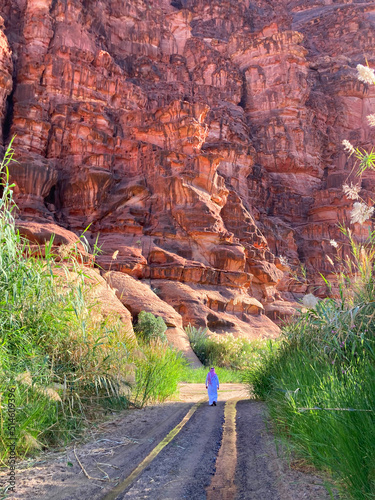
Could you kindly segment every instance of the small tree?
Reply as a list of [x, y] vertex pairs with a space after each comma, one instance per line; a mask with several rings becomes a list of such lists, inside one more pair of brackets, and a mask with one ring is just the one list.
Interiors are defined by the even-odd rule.
[[167, 327], [164, 321], [161, 317], [155, 317], [152, 313], [141, 311], [138, 316], [138, 321], [134, 328], [137, 337], [147, 343], [149, 343], [153, 340], [159, 339], [163, 342], [167, 342], [167, 338], [165, 334]]

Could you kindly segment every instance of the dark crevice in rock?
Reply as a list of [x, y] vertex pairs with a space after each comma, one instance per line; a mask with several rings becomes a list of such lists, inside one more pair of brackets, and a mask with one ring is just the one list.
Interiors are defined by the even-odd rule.
[[245, 73], [243, 73], [242, 75], [243, 83], [242, 83], [241, 100], [238, 102], [238, 106], [242, 107], [244, 109], [246, 108], [247, 98], [247, 85]]
[[298, 239], [296, 243], [297, 243], [298, 247], [297, 246], [297, 251], [298, 257], [301, 263], [304, 263], [305, 259], [305, 253], [303, 247], [304, 241], [300, 239]]
[[180, 10], [184, 8], [184, 7], [181, 0], [173, 0], [170, 5]]
[[58, 2], [58, 0], [52, 0], [52, 2], [50, 8], [50, 15], [53, 12]]
[[50, 127], [48, 131], [48, 134], [46, 144], [45, 151], [44, 155], [47, 159], [49, 155], [49, 151], [51, 143], [53, 136], [54, 130], [52, 125], [51, 124], [52, 117], [49, 114], [49, 119]]
[[56, 184], [51, 187], [51, 188], [48, 194], [44, 199], [44, 205], [53, 217], [56, 222], [61, 223], [61, 221], [59, 221], [60, 217], [58, 217], [58, 211], [60, 210], [59, 197], [59, 189], [57, 184]]
[[[14, 100], [17, 84], [19, 48], [18, 46], [23, 38], [22, 34], [24, 25], [24, 13], [26, 9], [26, 3], [22, 6], [18, 5], [17, 2], [12, 2], [12, 8], [9, 9], [8, 16], [4, 18], [4, 32], [12, 52], [13, 71], [12, 78], [12, 89], [6, 100], [5, 107], [4, 120], [2, 126], [3, 147], [7, 145], [11, 138], [10, 135], [14, 117]], [[5, 16], [3, 12], [1, 16]]]
[[220, 318], [214, 314], [210, 313], [209, 313], [207, 317], [207, 325], [209, 329], [215, 332], [221, 332], [221, 331], [234, 326], [234, 323], [231, 322], [227, 320]]
[[3, 133], [3, 145], [6, 145], [10, 139], [11, 126], [12, 126], [14, 114], [14, 102], [15, 82], [15, 78], [13, 78], [14, 85], [12, 91], [8, 97], [7, 97], [5, 114], [2, 133]]
[[47, 207], [47, 204], [51, 204], [55, 205], [56, 187], [56, 185], [53, 185], [50, 190], [49, 194], [44, 198], [44, 202]]

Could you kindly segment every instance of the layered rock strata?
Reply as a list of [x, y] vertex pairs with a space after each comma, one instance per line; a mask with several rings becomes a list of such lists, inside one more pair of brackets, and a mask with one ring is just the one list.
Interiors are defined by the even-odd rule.
[[[153, 299], [152, 309], [173, 318], [171, 338], [183, 338], [182, 327], [191, 323], [219, 334], [227, 331], [250, 337], [277, 335], [278, 327], [271, 321], [290, 316], [294, 300], [308, 290], [305, 281], [292, 279], [287, 269], [306, 265], [310, 279], [318, 281], [319, 272], [331, 272], [325, 255], [334, 251], [328, 240], [341, 238], [336, 223], [348, 218], [351, 205], [340, 188], [351, 170], [353, 160], [346, 157], [339, 143], [345, 138], [368, 147], [375, 137], [363, 118], [375, 105], [375, 92], [355, 79], [355, 65], [367, 59], [371, 67], [375, 66], [374, 41], [375, 7], [373, 1], [285, 0], [274, 2], [255, 0], [97, 0], [16, 0], [11, 3], [0, 0], [0, 8], [4, 23], [0, 35], [0, 111], [3, 145], [16, 133], [15, 145], [19, 162], [11, 168], [22, 221], [56, 224], [77, 234], [89, 226], [87, 234], [90, 243], [97, 241], [102, 250], [97, 260], [112, 281], [121, 282], [120, 299], [135, 315]], [[368, 193], [373, 189], [373, 174], [368, 174], [363, 182]], [[359, 237], [365, 230], [354, 228]], [[132, 303], [139, 294], [137, 309]]]

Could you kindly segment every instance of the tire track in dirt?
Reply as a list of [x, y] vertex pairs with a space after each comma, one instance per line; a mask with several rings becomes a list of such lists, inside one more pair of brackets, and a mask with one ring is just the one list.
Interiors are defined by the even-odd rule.
[[[73, 453], [73, 446], [66, 448], [65, 452], [40, 457], [30, 469], [17, 469], [18, 486], [17, 493], [8, 500], [104, 500], [115, 487], [129, 477], [139, 464], [144, 463], [139, 470], [140, 474], [130, 478], [125, 490], [120, 486], [120, 493], [112, 497], [118, 500], [306, 500], [325, 500], [331, 498], [323, 486], [323, 480], [315, 475], [291, 468], [286, 460], [279, 457], [276, 450], [275, 439], [267, 429], [264, 403], [249, 399], [245, 387], [240, 384], [222, 384], [217, 407], [210, 407], [207, 402], [197, 406], [196, 402], [206, 395], [203, 384], [183, 384], [179, 401], [125, 412], [120, 418], [104, 424], [101, 433], [92, 432], [91, 440], [74, 448], [89, 477], [98, 477], [103, 474], [101, 482], [90, 480], [84, 473]], [[158, 453], [153, 455], [150, 462], [143, 462], [155, 448]], [[187, 414], [192, 416], [181, 426]], [[172, 438], [164, 445], [167, 434]], [[173, 434], [177, 426], [181, 430]]]
[[237, 398], [226, 402], [224, 412], [224, 419], [222, 443], [219, 451], [216, 463], [216, 472], [207, 491], [207, 500], [234, 500], [236, 496], [236, 486], [234, 482], [235, 473], [237, 465], [236, 421], [236, 405], [239, 399]]
[[[207, 499], [206, 490], [215, 472], [215, 463], [222, 440], [225, 400], [241, 395], [247, 397], [243, 386], [239, 385], [230, 387], [229, 383], [227, 388], [220, 394], [218, 403], [216, 407], [210, 407], [206, 402], [197, 410], [181, 431], [144, 470], [138, 479], [134, 482], [121, 494], [108, 500], [148, 499], [159, 500], [175, 500], [179, 499], [200, 500]], [[198, 394], [194, 393], [194, 387], [190, 386], [188, 389], [193, 391], [195, 399]], [[236, 419], [232, 418], [232, 429]], [[234, 461], [232, 474], [233, 476], [235, 465]], [[234, 410], [233, 401], [230, 406]], [[235, 452], [235, 440], [233, 447]], [[201, 390], [197, 393], [202, 395]], [[107, 496], [102, 499], [107, 500]]]
[[200, 500], [206, 498], [205, 488], [209, 485], [210, 480], [215, 470], [215, 462], [221, 440], [224, 404], [219, 402], [217, 407], [211, 407], [207, 404], [200, 407], [186, 425], [176, 437], [160, 454], [156, 460], [145, 470], [141, 476], [124, 495], [118, 497], [118, 500], [138, 500], [142, 499], [163, 500], [174, 500], [179, 499]]
[[262, 402], [252, 401], [240, 401], [237, 406], [237, 416], [236, 420], [237, 428], [237, 447], [238, 459], [235, 478], [235, 483], [237, 487], [237, 493], [236, 500], [257, 500], [261, 499], [274, 500], [281, 500], [279, 493], [276, 487], [277, 478], [274, 468], [275, 464], [269, 457], [269, 451], [265, 446], [266, 431], [263, 412], [264, 406]]
[[173, 428], [178, 424], [192, 406], [192, 402], [170, 402], [165, 404], [146, 407], [145, 409], [125, 411], [122, 417], [103, 424], [103, 432], [93, 433], [92, 438], [87, 442], [76, 446], [76, 452], [86, 471], [93, 477], [103, 475], [98, 468], [97, 463], [111, 464], [103, 467], [110, 477], [110, 482], [89, 481], [83, 474], [75, 458], [72, 446], [67, 447], [65, 452], [41, 454], [32, 467], [27, 461], [16, 470], [17, 486], [16, 493], [10, 496], [8, 500], [98, 500], [120, 480], [128, 476], [132, 471], [168, 433]]
[[125, 480], [120, 483], [110, 492], [102, 500], [114, 500], [117, 498], [130, 487], [133, 482], [139, 477], [146, 468], [157, 456], [162, 450], [166, 446], [170, 443], [186, 424], [188, 422], [195, 412], [203, 402], [207, 401], [207, 398], [205, 397], [191, 408], [182, 420], [168, 434], [150, 453], [132, 472]]
[[[265, 404], [260, 401], [248, 399], [237, 402], [236, 426], [237, 432], [237, 464], [235, 478], [235, 483], [237, 490], [235, 500], [326, 500], [333, 499], [324, 487], [324, 479], [313, 474], [313, 469], [307, 467], [303, 468], [293, 467], [293, 457], [289, 456], [289, 461], [285, 456], [282, 444], [273, 436], [267, 426], [271, 423], [267, 421]], [[339, 498], [335, 493], [334, 498]], [[306, 468], [310, 472], [305, 472]]]

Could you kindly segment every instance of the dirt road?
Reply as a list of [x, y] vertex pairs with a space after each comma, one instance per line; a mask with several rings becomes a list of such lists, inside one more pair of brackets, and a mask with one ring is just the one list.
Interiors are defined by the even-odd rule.
[[246, 500], [313, 500], [330, 498], [319, 478], [288, 466], [285, 459], [278, 457], [272, 436], [267, 429], [263, 403], [249, 399], [245, 387], [240, 384], [222, 384], [219, 393], [219, 401], [216, 407], [210, 407], [205, 399], [206, 393], [203, 385], [193, 384], [183, 384], [179, 400], [139, 410], [126, 411], [122, 417], [93, 430], [87, 443], [71, 448], [61, 453], [49, 454], [22, 466], [30, 466], [17, 471], [17, 494], [8, 497], [15, 500], [133, 500], [147, 499], [158, 500]]

